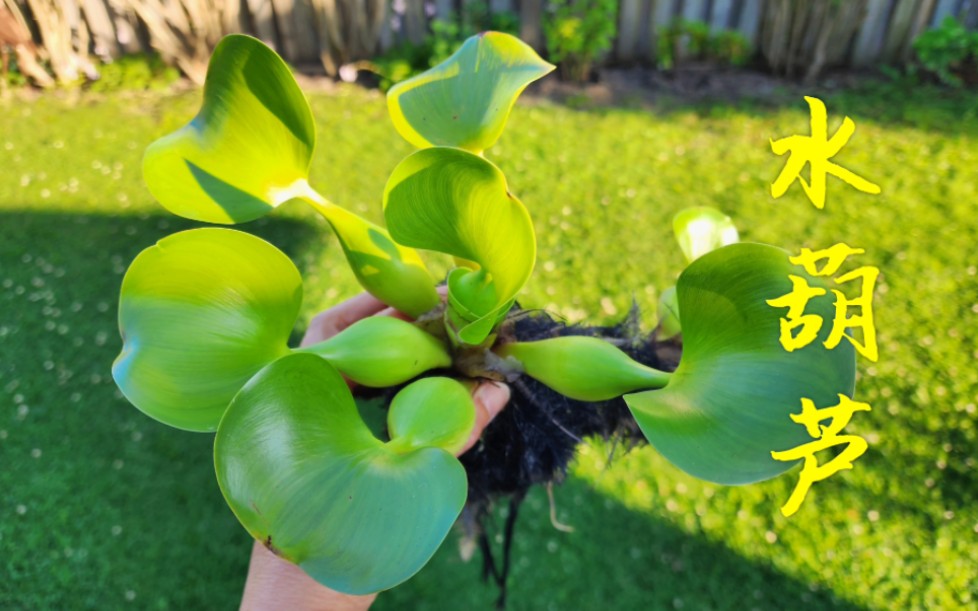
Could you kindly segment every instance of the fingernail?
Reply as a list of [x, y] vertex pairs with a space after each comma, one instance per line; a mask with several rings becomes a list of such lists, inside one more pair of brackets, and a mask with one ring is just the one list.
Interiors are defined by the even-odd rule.
[[507, 384], [489, 381], [485, 381], [476, 390], [473, 396], [474, 400], [478, 402], [482, 405], [489, 415], [490, 419], [496, 416], [505, 406], [509, 400], [511, 395], [511, 391]]

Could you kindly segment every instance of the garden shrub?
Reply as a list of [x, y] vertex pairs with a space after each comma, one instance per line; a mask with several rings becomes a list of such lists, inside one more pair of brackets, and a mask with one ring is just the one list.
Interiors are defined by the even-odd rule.
[[561, 76], [571, 81], [584, 82], [590, 76], [594, 63], [611, 48], [616, 32], [617, 3], [613, 0], [557, 0], [551, 3], [551, 11], [543, 22], [543, 28], [550, 60], [558, 64]]

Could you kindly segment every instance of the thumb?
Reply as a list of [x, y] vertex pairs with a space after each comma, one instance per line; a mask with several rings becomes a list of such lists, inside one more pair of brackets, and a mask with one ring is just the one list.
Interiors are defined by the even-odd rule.
[[473, 400], [475, 407], [475, 423], [471, 434], [465, 445], [458, 453], [460, 455], [469, 450], [480, 438], [485, 428], [504, 408], [510, 399], [511, 393], [509, 386], [500, 382], [484, 381], [477, 386], [473, 393]]

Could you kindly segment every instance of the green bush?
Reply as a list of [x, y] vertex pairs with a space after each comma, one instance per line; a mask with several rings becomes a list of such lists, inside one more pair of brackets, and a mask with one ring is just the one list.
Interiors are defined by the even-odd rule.
[[166, 65], [158, 55], [135, 54], [122, 57], [111, 63], [105, 64], [99, 67], [100, 78], [92, 82], [89, 88], [94, 91], [106, 92], [124, 90], [162, 91], [167, 89], [180, 78], [180, 73], [176, 68]]
[[939, 80], [948, 85], [959, 87], [965, 84], [978, 84], [978, 32], [969, 32], [955, 17], [947, 16], [939, 27], [925, 32], [916, 38], [913, 47], [923, 68], [936, 75]]
[[750, 60], [752, 49], [749, 40], [739, 32], [730, 30], [713, 33], [708, 24], [699, 21], [677, 20], [670, 25], [660, 29], [658, 38], [657, 61], [660, 68], [668, 70], [674, 68], [676, 64], [685, 61], [706, 61], [721, 65], [743, 66]]
[[613, 0], [556, 0], [552, 5], [552, 10], [543, 23], [549, 59], [558, 65], [562, 77], [579, 82], [586, 81], [596, 60], [605, 52], [610, 49], [616, 33], [617, 2]]

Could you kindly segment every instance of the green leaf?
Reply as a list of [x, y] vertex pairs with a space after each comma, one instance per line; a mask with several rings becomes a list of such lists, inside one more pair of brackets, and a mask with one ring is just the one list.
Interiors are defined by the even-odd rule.
[[231, 224], [254, 220], [307, 188], [306, 179], [315, 140], [314, 123], [308, 104], [285, 63], [268, 47], [256, 39], [242, 35], [229, 35], [218, 44], [211, 58], [205, 83], [203, 105], [198, 115], [185, 127], [156, 141], [147, 148], [143, 161], [144, 179], [155, 198], [166, 208], [179, 216], [212, 223]]
[[308, 169], [315, 142], [315, 128], [309, 106], [285, 63], [268, 46], [249, 36], [229, 35], [217, 45], [209, 65], [201, 111], [187, 126], [150, 144], [143, 159], [143, 173], [149, 189], [162, 205], [177, 215], [206, 222], [226, 224], [245, 222], [263, 216], [275, 207], [296, 197], [304, 200], [325, 216], [338, 236], [349, 263], [362, 286], [384, 302], [415, 317], [435, 307], [439, 301], [431, 278], [417, 253], [394, 243], [383, 229], [325, 200], [308, 185]]
[[169, 236], [136, 257], [123, 279], [118, 317], [124, 346], [111, 371], [120, 389], [135, 406], [152, 417], [174, 427], [197, 431], [214, 431], [228, 403], [247, 380], [268, 363], [288, 353], [287, 342], [299, 312], [302, 292], [300, 275], [290, 260], [269, 243], [245, 233], [215, 227], [186, 231]]
[[391, 404], [388, 419], [388, 429], [393, 445], [403, 450], [421, 448], [426, 446], [439, 447], [453, 454], [461, 450], [471, 433], [475, 422], [475, 407], [469, 390], [457, 381], [442, 377], [430, 377], [413, 382], [396, 395]]
[[812, 299], [804, 311], [822, 317], [825, 321], [816, 342], [789, 354], [779, 343], [782, 308], [772, 307], [765, 302], [791, 292], [789, 273], [803, 277], [814, 287], [826, 285], [790, 263], [786, 252], [767, 245], [745, 243], [727, 246], [698, 258], [681, 274], [677, 288], [683, 327], [683, 355], [666, 388], [624, 396], [627, 403], [646, 437], [664, 457], [695, 477], [724, 484], [750, 483], [774, 477], [792, 467], [793, 463], [774, 461], [770, 451], [793, 448], [811, 440], [803, 426], [791, 421], [789, 414], [800, 412], [801, 398], [811, 398], [819, 408], [838, 404], [838, 394], [853, 396], [855, 376], [855, 351], [847, 341], [830, 351], [823, 347], [835, 314], [832, 293]]
[[431, 369], [449, 367], [452, 359], [445, 346], [434, 337], [411, 323], [387, 316], [373, 316], [361, 320], [323, 342], [296, 350], [316, 354], [326, 359], [342, 373], [356, 383], [371, 387], [387, 387], [404, 383]]
[[530, 276], [535, 262], [536, 246], [532, 222], [526, 209], [518, 199], [509, 193], [504, 176], [498, 168], [481, 157], [458, 149], [438, 147], [418, 151], [401, 162], [394, 170], [385, 188], [384, 207], [388, 229], [395, 240], [404, 245], [446, 253], [476, 263], [480, 269], [461, 267], [452, 271], [448, 280], [450, 306], [461, 323], [451, 330], [465, 343], [477, 344], [483, 341]]
[[682, 210], [676, 214], [673, 220], [673, 226], [676, 239], [688, 261], [692, 262], [703, 255], [723, 246], [738, 242], [739, 236], [736, 228], [730, 218], [714, 208], [708, 207], [693, 207]]
[[[312, 355], [294, 354], [274, 362], [256, 375], [235, 397], [222, 420], [215, 441], [215, 462], [219, 484], [230, 507], [249, 533], [284, 558], [295, 563], [322, 584], [344, 593], [363, 594], [391, 588], [415, 574], [438, 548], [462, 509], [468, 491], [465, 470], [443, 446], [454, 446], [454, 439], [471, 429], [472, 400], [467, 393], [454, 391], [448, 382], [426, 382], [426, 387], [395, 400], [388, 422], [391, 432], [401, 434], [385, 444], [373, 436], [362, 420], [342, 376], [325, 361]], [[429, 395], [433, 414], [426, 414], [419, 401]], [[427, 425], [443, 426], [427, 434]]]
[[518, 342], [506, 344], [495, 351], [501, 356], [514, 358], [520, 362], [525, 373], [567, 397], [581, 401], [606, 401], [626, 393], [665, 386], [670, 374], [653, 369], [635, 361], [619, 349], [598, 338], [583, 336], [566, 336], [531, 342]]
[[515, 101], [527, 85], [551, 72], [555, 67], [540, 58], [532, 48], [513, 36], [498, 32], [487, 32], [468, 38], [454, 55], [430, 70], [396, 85], [387, 93], [388, 106], [395, 128], [407, 140], [416, 147], [443, 146], [459, 147], [478, 153], [492, 146], [501, 134]]
[[336, 234], [349, 264], [362, 287], [383, 302], [415, 318], [438, 306], [440, 299], [435, 289], [433, 280], [417, 251], [395, 243], [386, 230], [334, 204], [325, 201], [316, 194], [306, 200], [325, 217]]

